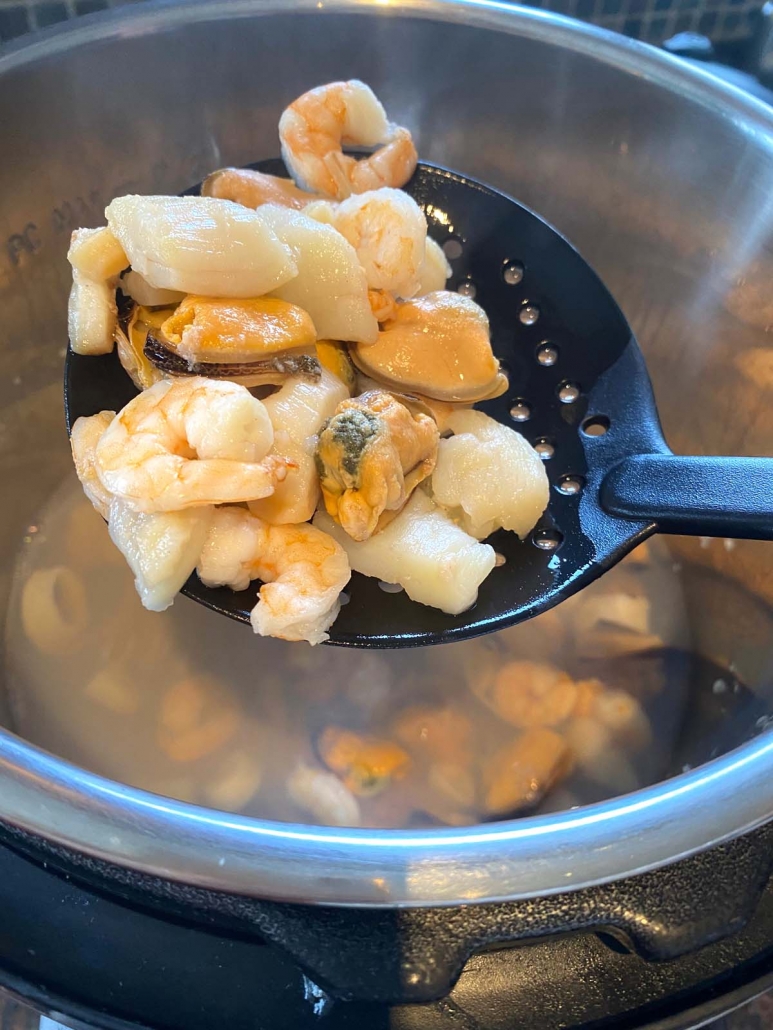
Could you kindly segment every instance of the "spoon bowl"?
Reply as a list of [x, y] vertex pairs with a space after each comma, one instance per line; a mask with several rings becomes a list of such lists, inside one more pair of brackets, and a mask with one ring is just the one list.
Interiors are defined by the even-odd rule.
[[[664, 439], [645, 362], [626, 319], [601, 280], [567, 239], [539, 216], [511, 198], [460, 174], [422, 162], [405, 188], [426, 213], [430, 235], [442, 245], [454, 269], [448, 287], [474, 297], [489, 317], [493, 350], [510, 378], [507, 393], [477, 407], [525, 436], [543, 458], [550, 482], [549, 507], [526, 540], [501, 530], [488, 539], [500, 557], [498, 565], [481, 586], [476, 605], [456, 617], [413, 601], [404, 593], [354, 572], [346, 591], [346, 602], [329, 632], [331, 644], [376, 648], [417, 646], [454, 641], [498, 630], [543, 612], [589, 584], [654, 531], [773, 539], [773, 458], [681, 458], [672, 454]], [[137, 392], [115, 353], [101, 357], [81, 357], [68, 350], [65, 367], [65, 403], [68, 431], [77, 417], [124, 406]], [[243, 591], [205, 587], [194, 573], [181, 592], [218, 613], [247, 623], [258, 598], [259, 581]], [[268, 160], [249, 166], [271, 174], [286, 174], [281, 160]]]

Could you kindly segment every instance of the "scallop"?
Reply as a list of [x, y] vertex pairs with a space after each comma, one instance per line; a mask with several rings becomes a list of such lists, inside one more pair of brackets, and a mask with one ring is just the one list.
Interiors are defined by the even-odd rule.
[[136, 304], [150, 308], [176, 305], [185, 299], [185, 294], [179, 291], [156, 288], [152, 286], [136, 271], [131, 270], [121, 277], [119, 286], [123, 294], [133, 300]]
[[109, 511], [109, 527], [110, 537], [126, 559], [135, 577], [135, 586], [144, 607], [152, 611], [163, 611], [172, 604], [176, 595], [194, 570], [202, 550], [214, 508], [207, 506], [176, 512], [152, 513], [136, 513], [118, 499], [113, 499]]
[[124, 250], [132, 267], [153, 287], [218, 297], [257, 297], [276, 289], [296, 276], [298, 269], [290, 247], [279, 239], [264, 219], [255, 212], [230, 201], [208, 197], [125, 196], [113, 200], [106, 210], [108, 226]]
[[334, 538], [346, 551], [353, 570], [403, 587], [410, 598], [420, 603], [440, 609], [450, 614], [459, 614], [475, 602], [480, 585], [495, 566], [495, 551], [489, 546], [478, 542], [459, 527], [419, 488], [412, 496], [400, 514], [382, 530], [364, 542], [356, 542], [326, 513], [318, 512], [313, 524]]
[[287, 458], [295, 464], [293, 473], [276, 486], [272, 496], [248, 503], [251, 511], [266, 521], [274, 524], [301, 523], [312, 519], [320, 493], [319, 482], [315, 467], [314, 454], [316, 435], [325, 421], [332, 416], [338, 405], [349, 396], [349, 391], [341, 380], [323, 368], [318, 381], [312, 381], [306, 376], [294, 376], [278, 391], [264, 399], [264, 404], [274, 429], [274, 444], [271, 453]]
[[34, 570], [24, 586], [21, 602], [21, 618], [26, 635], [39, 650], [48, 655], [63, 655], [78, 649], [85, 642], [85, 634], [90, 622], [86, 590], [82, 580], [76, 573], [65, 566], [58, 566]]
[[275, 296], [303, 308], [310, 315], [319, 338], [372, 344], [378, 337], [378, 324], [369, 304], [366, 276], [359, 264], [355, 250], [339, 232], [296, 211], [274, 205], [263, 205], [255, 214], [283, 243], [291, 248], [298, 271], [298, 275], [272, 291]]
[[544, 464], [537, 453], [520, 434], [478, 411], [456, 411], [446, 421], [444, 428], [455, 433], [451, 438], [441, 440], [436, 468], [432, 478], [432, 492], [438, 504], [459, 513], [465, 529], [479, 539], [483, 539], [500, 527], [515, 532], [523, 538], [530, 532], [547, 506], [549, 497], [549, 486]]
[[507, 381], [491, 348], [488, 319], [484, 311], [472, 299], [440, 289], [399, 305], [395, 317], [384, 324], [375, 343], [367, 347], [359, 346], [353, 349], [353, 360], [363, 372], [384, 384], [440, 400], [454, 402], [472, 402], [498, 396], [507, 389]]
[[74, 268], [73, 273], [73, 281], [68, 304], [68, 334], [71, 348], [74, 353], [85, 355], [98, 355], [107, 354], [112, 351], [117, 323], [117, 311], [115, 299], [115, 290], [108, 282], [89, 279]]
[[107, 227], [93, 229], [77, 229], [72, 233], [70, 246], [67, 256], [72, 267], [85, 276], [93, 280], [107, 280], [119, 275], [129, 264], [126, 254], [117, 239]]

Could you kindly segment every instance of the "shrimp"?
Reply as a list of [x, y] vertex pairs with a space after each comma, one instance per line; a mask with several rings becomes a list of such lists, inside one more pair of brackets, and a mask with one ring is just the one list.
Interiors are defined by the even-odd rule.
[[229, 200], [249, 208], [256, 209], [267, 202], [301, 211], [308, 203], [317, 199], [315, 195], [298, 189], [291, 180], [245, 168], [224, 168], [211, 173], [204, 181], [201, 190], [202, 195]]
[[97, 443], [94, 466], [102, 486], [137, 512], [173, 511], [211, 504], [246, 501], [270, 495], [278, 482], [282, 482], [293, 463], [278, 456], [266, 456], [273, 443], [273, 430], [266, 408], [241, 385], [195, 378], [159, 382], [129, 402], [106, 429]]
[[397, 302], [392, 294], [383, 290], [368, 289], [368, 298], [372, 313], [379, 323], [387, 322], [395, 317], [398, 307]]
[[97, 474], [95, 466], [95, 454], [97, 445], [102, 435], [115, 418], [116, 412], [105, 410], [91, 416], [78, 418], [72, 427], [70, 441], [76, 472], [86, 496], [102, 517], [107, 519], [112, 496], [102, 484]]
[[256, 634], [290, 640], [305, 640], [314, 645], [328, 639], [326, 631], [334, 621], [340, 609], [339, 595], [348, 582], [351, 574], [345, 551], [330, 536], [306, 523], [293, 525], [270, 525], [243, 508], [225, 507], [216, 510], [197, 568], [199, 578], [207, 587], [228, 586], [237, 591], [245, 589], [252, 579], [263, 580], [258, 603], [251, 612], [251, 623]]
[[329, 223], [343, 235], [354, 248], [371, 289], [391, 291], [402, 297], [410, 297], [419, 289], [425, 257], [427, 230], [426, 217], [416, 202], [401, 190], [384, 187], [350, 197], [335, 205], [323, 201], [307, 206], [306, 213], [310, 216]]
[[186, 511], [145, 514], [134, 511], [122, 500], [112, 495], [99, 479], [96, 468], [96, 449], [105, 431], [117, 419], [113, 411], [104, 411], [94, 416], [79, 418], [72, 427], [71, 444], [76, 471], [87, 496], [95, 508], [107, 521], [111, 539], [125, 558], [135, 576], [135, 586], [144, 607], [154, 611], [162, 611], [169, 607], [195, 567], [203, 546], [214, 507], [208, 506]]
[[[417, 153], [409, 131], [388, 122], [384, 109], [370, 88], [357, 79], [346, 82], [334, 82], [311, 90], [294, 101], [282, 114], [278, 126], [284, 161], [295, 181], [302, 188], [341, 200], [353, 193], [360, 193], [386, 186], [401, 187], [408, 181], [416, 167]], [[360, 161], [342, 153], [342, 143], [380, 148]]]
[[569, 675], [552, 665], [526, 660], [512, 660], [500, 668], [491, 684], [478, 683], [474, 685], [475, 694], [502, 720], [520, 728], [529, 728], [539, 726], [553, 726], [563, 723], [572, 713], [576, 705], [578, 692], [576, 685]]

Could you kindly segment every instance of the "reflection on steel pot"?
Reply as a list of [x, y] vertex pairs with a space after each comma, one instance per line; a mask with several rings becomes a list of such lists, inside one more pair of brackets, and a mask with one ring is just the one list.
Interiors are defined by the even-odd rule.
[[[23, 612], [11, 595], [15, 564], [36, 519], [71, 472], [60, 401], [70, 230], [102, 222], [104, 205], [116, 194], [178, 192], [214, 170], [275, 154], [277, 116], [287, 101], [318, 82], [354, 76], [369, 81], [394, 119], [412, 129], [423, 158], [491, 183], [538, 211], [572, 240], [602, 276], [633, 325], [649, 365], [669, 444], [681, 453], [771, 454], [773, 211], [773, 115], [768, 108], [666, 55], [560, 18], [469, 0], [336, 0], [332, 3], [226, 0], [137, 7], [46, 34], [0, 54], [0, 117], [4, 142], [0, 176], [0, 473], [0, 600], [9, 613], [5, 673], [16, 707], [0, 737], [0, 981], [44, 1005], [105, 1025], [298, 1027], [321, 1005], [333, 1027], [377, 1017], [330, 999], [420, 1002], [446, 995], [471, 953], [495, 944], [542, 937], [529, 948], [488, 952], [467, 966], [447, 1003], [385, 1014], [395, 1027], [451, 1026], [460, 1007], [469, 1026], [507, 1025], [512, 1012], [546, 1026], [586, 1023], [666, 1004], [675, 1026], [707, 1017], [764, 981], [773, 914], [769, 892], [773, 746], [766, 732], [773, 690], [773, 549], [767, 544], [676, 540], [665, 567], [680, 580], [679, 614], [697, 653], [680, 679], [688, 689], [680, 737], [651, 778], [673, 775], [625, 797], [566, 811], [574, 796], [560, 793], [539, 815], [478, 825], [392, 830], [294, 825], [238, 814], [271, 778], [243, 755], [272, 742], [257, 718], [206, 797], [191, 782], [144, 780], [147, 787], [212, 806], [204, 809], [101, 777], [32, 745], [10, 730], [130, 782], [141, 782], [129, 767], [106, 769], [76, 746], [78, 698], [59, 695], [57, 712], [23, 684], [14, 661]], [[201, 682], [189, 682], [164, 702], [160, 732], [167, 750], [196, 762], [243, 730], [226, 689], [211, 740], [184, 713], [210, 703]], [[92, 596], [54, 556], [33, 587], [53, 621], [43, 647], [59, 649], [63, 676]], [[120, 649], [105, 657], [96, 633], [99, 670], [83, 687], [112, 704], [117, 725], [136, 726], [142, 697], [122, 679]], [[583, 662], [615, 646], [623, 680], [628, 666], [619, 626], [640, 627], [640, 607], [623, 603], [611, 633], [584, 642]], [[520, 732], [525, 715], [507, 702], [499, 672], [480, 695]], [[446, 762], [431, 774], [464, 806], [469, 782]], [[622, 789], [638, 786], [622, 749], [602, 774]], [[52, 905], [76, 948], [61, 947], [49, 932]], [[372, 803], [349, 768], [345, 774], [359, 811]], [[57, 622], [62, 592], [74, 600], [78, 620]], [[630, 741], [647, 742], [646, 727], [633, 715], [624, 727]], [[509, 787], [489, 771], [493, 813]], [[612, 698], [604, 717], [618, 723], [629, 709]], [[166, 644], [147, 638], [147, 651], [167, 655]], [[585, 733], [577, 750], [586, 761], [593, 744]]]

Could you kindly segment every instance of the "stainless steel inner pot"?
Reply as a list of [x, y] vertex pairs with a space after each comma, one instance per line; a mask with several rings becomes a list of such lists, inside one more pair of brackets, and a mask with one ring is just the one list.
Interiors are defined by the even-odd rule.
[[[69, 469], [60, 390], [69, 270], [64, 257], [71, 228], [101, 223], [104, 204], [117, 193], [179, 191], [219, 165], [244, 163], [276, 152], [276, 116], [289, 98], [322, 81], [359, 76], [372, 85], [394, 118], [414, 130], [422, 157], [488, 181], [538, 210], [575, 242], [609, 285], [634, 327], [649, 362], [668, 439], [683, 453], [773, 454], [773, 111], [718, 81], [646, 46], [562, 18], [481, 0], [215, 0], [132, 8], [53, 31], [0, 53], [0, 343], [4, 370], [0, 384], [0, 598], [5, 606], [11, 564], [27, 521]], [[96, 777], [3, 732], [0, 736], [0, 819], [76, 850], [175, 880], [258, 896], [339, 903], [414, 904], [520, 897], [577, 888], [661, 865], [759, 825], [773, 816], [773, 738], [763, 733], [692, 771], [634, 795], [571, 812], [461, 830], [406, 832], [331, 830], [249, 820], [173, 802]], [[723, 606], [708, 587], [696, 610], [697, 637], [708, 654], [744, 637], [741, 674], [754, 689], [771, 688], [773, 641], [760, 638], [740, 607]], [[674, 544], [686, 559], [709, 565], [766, 601], [773, 601], [773, 546], [750, 543], [707, 551], [693, 541]], [[722, 747], [740, 743], [729, 734]]]

